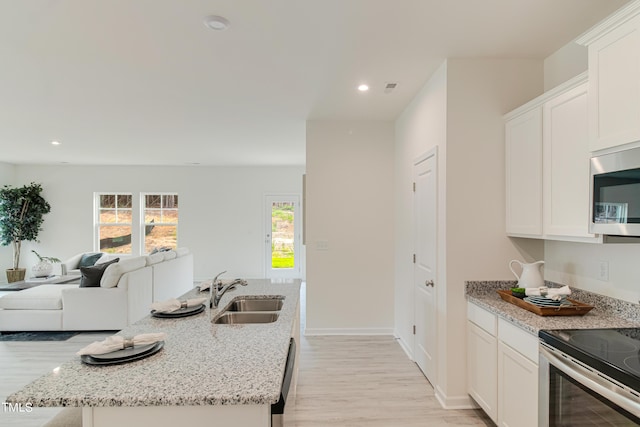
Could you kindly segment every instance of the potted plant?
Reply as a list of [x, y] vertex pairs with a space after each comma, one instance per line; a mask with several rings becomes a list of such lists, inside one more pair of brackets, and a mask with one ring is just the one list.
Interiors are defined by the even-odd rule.
[[32, 183], [21, 187], [12, 188], [6, 184], [0, 191], [0, 244], [6, 246], [11, 244], [13, 248], [13, 268], [7, 269], [7, 278], [9, 282], [24, 280], [25, 268], [19, 268], [21, 242], [26, 241], [36, 241], [44, 220], [43, 216], [50, 212], [50, 204], [40, 195], [42, 188], [41, 184]]
[[34, 250], [31, 251], [39, 258], [39, 262], [32, 267], [32, 273], [34, 277], [46, 277], [50, 276], [53, 270], [53, 263], [60, 263], [61, 261], [60, 259], [53, 257], [42, 256]]

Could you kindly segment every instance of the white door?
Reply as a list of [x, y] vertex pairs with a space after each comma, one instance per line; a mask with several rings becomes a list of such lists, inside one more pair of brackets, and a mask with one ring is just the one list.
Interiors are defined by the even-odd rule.
[[415, 161], [413, 167], [414, 191], [414, 234], [415, 238], [414, 287], [414, 357], [416, 362], [430, 382], [434, 385], [436, 370], [436, 277], [437, 219], [437, 150], [433, 149], [428, 153]]
[[265, 200], [265, 269], [267, 278], [301, 278], [301, 259], [300, 255], [301, 229], [300, 197], [296, 195], [266, 195]]

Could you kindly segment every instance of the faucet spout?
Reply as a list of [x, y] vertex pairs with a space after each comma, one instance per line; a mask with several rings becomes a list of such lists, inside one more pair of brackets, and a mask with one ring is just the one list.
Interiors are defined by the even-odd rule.
[[213, 307], [214, 295], [213, 297], [214, 292], [214, 288], [215, 288], [215, 292], [217, 295], [218, 288], [221, 283], [218, 279], [222, 274], [226, 273], [226, 269], [225, 271], [221, 272], [215, 276], [212, 280], [211, 286], [209, 288], [209, 297], [210, 305], [209, 303], [210, 308]]
[[223, 296], [227, 291], [236, 287], [236, 285], [247, 286], [247, 282], [242, 279], [236, 279], [231, 282], [225, 285], [220, 288], [216, 285], [214, 291], [213, 290], [214, 295], [212, 300], [210, 300], [210, 307], [217, 308], [220, 301]]

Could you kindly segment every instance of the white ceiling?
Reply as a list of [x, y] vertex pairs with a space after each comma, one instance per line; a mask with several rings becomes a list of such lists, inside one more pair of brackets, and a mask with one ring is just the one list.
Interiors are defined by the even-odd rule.
[[[305, 157], [305, 121], [309, 119], [333, 119], [394, 120], [445, 57], [545, 58], [622, 5], [626, 0], [29, 0], [0, 0], [0, 161], [18, 164], [61, 164], [181, 165], [199, 163], [206, 165], [303, 165]], [[203, 18], [210, 14], [223, 15], [232, 22], [229, 29], [219, 33], [203, 26]], [[385, 82], [398, 82], [398, 88], [390, 94], [382, 93]], [[373, 88], [367, 93], [358, 93], [354, 88], [363, 81]], [[59, 147], [50, 146], [52, 139], [62, 143]]]

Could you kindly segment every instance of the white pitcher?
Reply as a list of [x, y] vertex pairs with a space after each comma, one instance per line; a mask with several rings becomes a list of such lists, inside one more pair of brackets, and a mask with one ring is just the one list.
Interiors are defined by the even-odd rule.
[[[544, 264], [544, 261], [539, 261], [532, 263], [524, 263], [518, 260], [511, 260], [508, 267], [518, 280], [517, 287], [526, 288], [538, 288], [544, 286], [544, 280], [539, 268]], [[519, 264], [522, 270], [522, 272], [520, 276], [515, 272], [512, 266], [513, 262]]]

